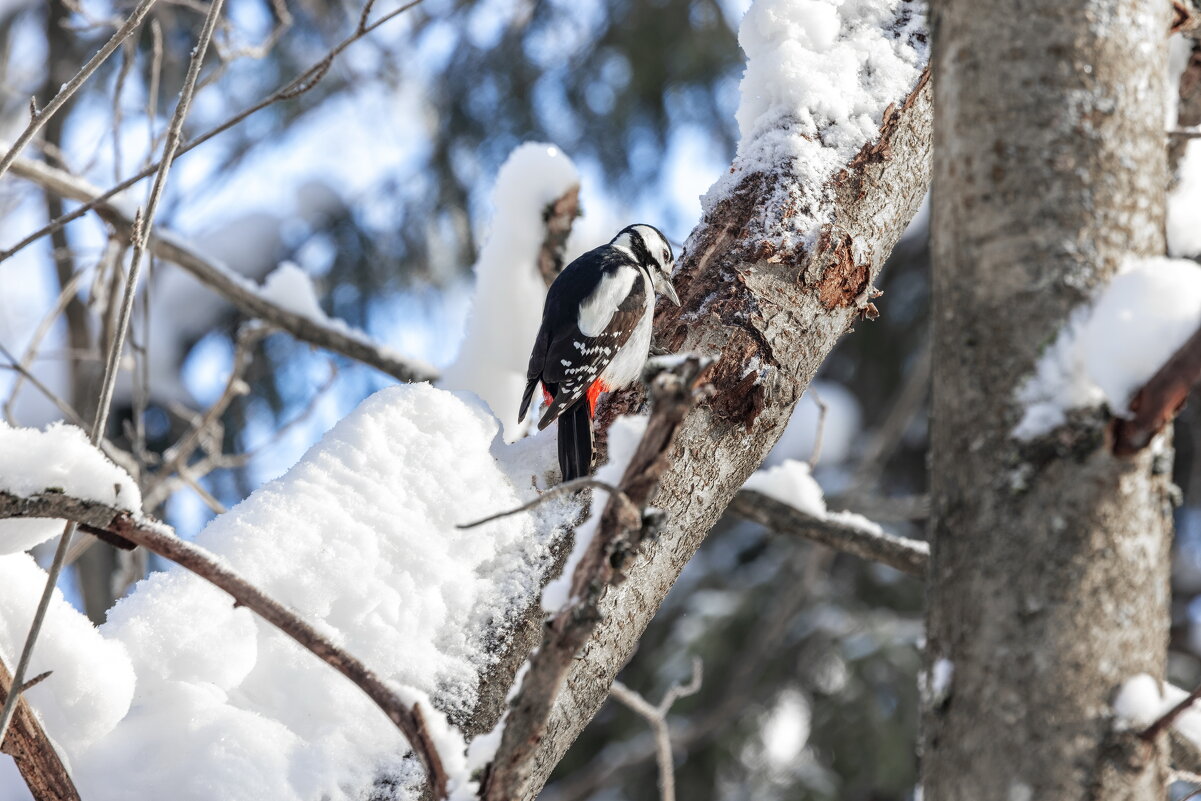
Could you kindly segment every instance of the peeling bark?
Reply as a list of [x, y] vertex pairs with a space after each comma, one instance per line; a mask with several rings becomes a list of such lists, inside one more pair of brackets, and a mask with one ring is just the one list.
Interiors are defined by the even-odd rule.
[[1074, 414], [1066, 425], [1037, 442], [1018, 444], [1010, 434], [1023, 412], [1014, 394], [1073, 311], [1113, 276], [1125, 257], [1162, 255], [1166, 160], [1162, 127], [1170, 5], [1122, 0], [975, 3], [952, 0], [935, 6], [936, 134], [933, 199], [934, 343], [931, 444], [932, 546], [927, 611], [927, 668], [944, 659], [955, 665], [950, 688], [923, 708], [923, 796], [931, 801], [1034, 799], [1164, 799], [1163, 756], [1130, 735], [1114, 734], [1110, 702], [1121, 682], [1139, 671], [1162, 676], [1168, 633], [1169, 474], [1148, 450], [1120, 460], [1106, 446], [1100, 414]]

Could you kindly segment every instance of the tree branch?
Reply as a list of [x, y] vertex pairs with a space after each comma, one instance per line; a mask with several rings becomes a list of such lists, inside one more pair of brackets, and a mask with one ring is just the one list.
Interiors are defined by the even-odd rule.
[[754, 490], [742, 489], [736, 495], [729, 508], [735, 514], [758, 523], [780, 534], [798, 535], [843, 552], [865, 559], [881, 563], [920, 578], [925, 577], [929, 559], [929, 545], [921, 541], [892, 535], [832, 519], [817, 518]]
[[531, 656], [521, 687], [513, 700], [498, 750], [483, 785], [482, 797], [490, 801], [510, 801], [520, 797], [534, 767], [533, 760], [542, 739], [560, 688], [579, 652], [600, 621], [599, 602], [611, 588], [624, 580], [623, 567], [652, 533], [639, 513], [649, 502], [667, 465], [667, 453], [708, 366], [696, 357], [690, 357], [672, 370], [665, 370], [651, 380], [652, 412], [645, 432], [618, 486], [630, 503], [621, 503], [619, 494], [609, 497], [593, 537], [574, 574], [570, 601], [547, 623], [541, 647]]
[[1182, 407], [1192, 388], [1201, 382], [1201, 329], [1197, 330], [1135, 395], [1130, 404], [1133, 416], [1129, 418], [1115, 418], [1113, 422], [1113, 452], [1119, 456], [1131, 456], [1145, 448]]
[[[0, 746], [0, 752], [12, 756], [21, 775], [36, 801], [80, 801], [80, 797], [59, 756], [24, 697], [19, 697], [16, 702], [13, 721], [3, 742]], [[12, 677], [4, 663], [0, 659], [0, 700], [6, 700], [12, 684]], [[21, 688], [20, 693], [24, 693], [41, 677], [37, 677]]]
[[90, 60], [66, 83], [59, 90], [43, 109], [33, 109], [30, 121], [0, 161], [0, 178], [4, 175], [24, 148], [45, 123], [68, 101], [97, 69], [121, 44], [124, 40], [138, 28], [146, 15], [154, 4], [155, 0], [142, 0], [130, 16]]
[[[403, 382], [427, 381], [437, 379], [437, 370], [416, 360], [404, 358], [371, 341], [363, 333], [332, 327], [282, 308], [263, 296], [253, 284], [222, 265], [207, 258], [181, 239], [168, 232], [152, 232], [149, 241], [149, 251], [159, 258], [177, 264], [223, 297], [244, 313], [285, 331], [297, 339], [343, 355], [379, 370]], [[100, 194], [100, 190], [66, 172], [32, 160], [17, 157], [12, 168], [14, 173], [64, 197], [83, 202], [94, 201]], [[95, 204], [95, 210], [127, 240], [132, 236], [133, 216], [118, 203], [103, 201]]]
[[[367, 20], [376, 0], [367, 0], [360, 15], [359, 23], [354, 32], [336, 45], [320, 59], [270, 95], [251, 106], [235, 114], [213, 128], [181, 145], [178, 155], [186, 153], [274, 103], [297, 98], [317, 86], [331, 68], [338, 55], [355, 42], [401, 14], [420, 4], [423, 0], [412, 0], [390, 11], [369, 24]], [[97, 189], [94, 198], [80, 201], [82, 206], [57, 218], [0, 254], [0, 262], [5, 260], [40, 238], [54, 232], [154, 173], [159, 168], [159, 162], [148, 162], [142, 170], [103, 192]], [[161, 65], [161, 32], [155, 20], [151, 27], [154, 36], [154, 63], [152, 71], [152, 90], [158, 83], [158, 70]], [[153, 107], [155, 93], [151, 90], [148, 94], [148, 120], [154, 120]]]
[[298, 615], [270, 597], [202, 549], [177, 537], [167, 526], [148, 518], [135, 517], [126, 511], [93, 501], [69, 497], [59, 493], [47, 493], [23, 497], [0, 491], [0, 518], [54, 517], [74, 521], [85, 531], [100, 536], [114, 537], [134, 543], [183, 567], [231, 595], [238, 606], [245, 606], [352, 681], [386, 714], [405, 736], [422, 764], [435, 799], [446, 798], [447, 777], [437, 751], [417, 706], [408, 706], [372, 671], [355, 657], [332, 643]]

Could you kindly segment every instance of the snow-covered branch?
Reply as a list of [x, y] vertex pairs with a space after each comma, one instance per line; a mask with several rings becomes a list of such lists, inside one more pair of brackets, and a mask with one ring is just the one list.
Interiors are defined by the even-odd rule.
[[235, 605], [250, 609], [356, 684], [404, 734], [423, 765], [435, 800], [447, 796], [447, 776], [419, 705], [406, 703], [372, 671], [358, 659], [336, 645], [311, 625], [204, 550], [178, 538], [166, 525], [99, 502], [46, 492], [24, 497], [0, 491], [0, 518], [57, 518], [75, 521], [83, 530], [111, 541], [133, 543], [183, 567], [223, 590], [234, 598]]
[[780, 534], [803, 537], [843, 552], [865, 559], [881, 563], [923, 579], [929, 560], [929, 547], [927, 543], [890, 534], [858, 515], [837, 514], [818, 517], [753, 489], [742, 489], [736, 494], [729, 510], [740, 516], [758, 523]]
[[[691, 356], [670, 369], [661, 371], [650, 380], [651, 414], [637, 447], [625, 468], [618, 486], [622, 493], [610, 497], [594, 526], [590, 524], [578, 529], [575, 551], [564, 567], [561, 581], [570, 582], [566, 600], [546, 625], [541, 645], [532, 656], [504, 724], [504, 730], [481, 796], [488, 801], [506, 801], [520, 797], [534, 768], [533, 760], [564, 681], [582, 647], [601, 621], [600, 600], [626, 577], [625, 566], [646, 540], [653, 537], [662, 516], [643, 513], [655, 492], [668, 462], [668, 453], [683, 418], [695, 399], [709, 363]], [[543, 596], [545, 601], [556, 594], [550, 591]]]
[[[432, 366], [398, 354], [343, 323], [301, 314], [286, 308], [270, 299], [254, 285], [206, 256], [182, 239], [162, 230], [150, 234], [149, 249], [155, 256], [180, 266], [246, 314], [287, 332], [299, 340], [339, 353], [406, 382], [434, 380], [438, 373]], [[102, 191], [65, 171], [19, 156], [12, 164], [12, 172], [60, 196], [81, 202], [89, 202], [100, 196]], [[127, 239], [132, 235], [134, 215], [119, 202], [106, 201], [96, 204], [95, 211]]]

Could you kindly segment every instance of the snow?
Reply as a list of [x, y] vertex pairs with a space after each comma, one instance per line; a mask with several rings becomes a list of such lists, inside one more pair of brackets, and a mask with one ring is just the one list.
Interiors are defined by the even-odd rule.
[[745, 489], [756, 491], [799, 510], [815, 518], [824, 519], [827, 515], [827, 511], [823, 491], [811, 474], [809, 463], [788, 458], [779, 464], [768, 468], [762, 468], [753, 473], [744, 484]]
[[1201, 255], [1201, 138], [1189, 140], [1178, 168], [1177, 182], [1168, 193], [1166, 215], [1166, 230], [1169, 255], [1176, 257], [1190, 257]]
[[281, 307], [298, 315], [328, 326], [331, 321], [321, 308], [317, 293], [307, 273], [294, 263], [285, 261], [266, 277], [260, 291], [261, 296]]
[[[586, 553], [599, 525], [600, 519], [607, 501], [600, 490], [594, 493], [591, 513], [589, 519], [577, 529], [572, 551], [569, 555], [559, 576], [544, 587], [541, 598], [542, 609], [549, 613], [555, 613], [567, 604], [576, 567]], [[597, 470], [595, 479], [617, 487], [643, 436], [649, 417], [624, 416], [617, 419], [610, 428], [608, 434], [609, 461]]]
[[[461, 798], [471, 791], [462, 736], [449, 724], [473, 707], [480, 673], [492, 663], [496, 642], [537, 594], [563, 523], [578, 514], [578, 502], [564, 497], [527, 512], [464, 531], [456, 525], [522, 504], [556, 467], [553, 431], [507, 447], [500, 438], [499, 423], [475, 397], [418, 384], [383, 389], [339, 423], [284, 476], [264, 486], [201, 532], [196, 541], [363, 661], [402, 696], [419, 701]], [[421, 776], [398, 730], [357, 687], [224, 594], [186, 571], [172, 568], [147, 578], [113, 609], [99, 631], [60, 600], [50, 618], [35, 667], [54, 666], [47, 690], [29, 694], [51, 737], [62, 746], [85, 799], [170, 798], [185, 801], [358, 798], [381, 775], [396, 783], [400, 798], [413, 797]], [[0, 649], [10, 662], [27, 621], [18, 605], [32, 603], [45, 576], [25, 554], [0, 558]]]
[[442, 387], [469, 390], [484, 400], [502, 422], [506, 441], [515, 441], [526, 429], [516, 422], [529, 356], [540, 324], [546, 286], [536, 263], [545, 235], [543, 216], [546, 207], [579, 184], [579, 175], [572, 161], [559, 148], [543, 143], [525, 143], [512, 152], [499, 171], [491, 200], [495, 209], [492, 226], [475, 266], [476, 288], [464, 338], [456, 359], [443, 373]]
[[934, 662], [929, 671], [923, 670], [919, 672], [918, 681], [919, 694], [923, 704], [936, 706], [942, 704], [949, 698], [954, 674], [954, 663], [950, 660], [940, 657]]
[[794, 766], [809, 740], [812, 722], [812, 710], [809, 701], [800, 690], [790, 687], [782, 691], [764, 721], [761, 732], [766, 761], [775, 771], [783, 771]]
[[[102, 637], [88, 619], [76, 611], [56, 588], [48, 608], [46, 622], [33, 652], [27, 677], [34, 677], [50, 669], [54, 673], [28, 691], [27, 697], [55, 744], [69, 755], [79, 752], [111, 732], [128, 711], [134, 694], [135, 676], [129, 657], [122, 643]], [[29, 554], [18, 553], [0, 557], [0, 656], [11, 671], [20, 652], [46, 581], [46, 575]], [[0, 783], [0, 797], [6, 797], [6, 788]]]
[[[829, 182], [863, 146], [876, 140], [886, 107], [903, 103], [929, 59], [924, 4], [907, 0], [755, 0], [739, 28], [739, 41], [748, 58], [737, 116], [741, 137], [733, 169], [716, 183], [701, 202], [706, 212], [753, 174], [787, 174], [793, 179], [774, 182], [773, 195], [760, 211], [765, 236], [786, 251], [813, 244], [822, 224], [830, 221], [833, 205]], [[766, 230], [766, 220], [788, 220], [782, 228]]]
[[[60, 491], [65, 495], [98, 502], [136, 514], [141, 510], [141, 493], [131, 477], [91, 444], [86, 433], [79, 427], [60, 422], [49, 425], [44, 429], [12, 427], [0, 419], [0, 490], [22, 498], [49, 491]], [[19, 553], [62, 532], [62, 522], [42, 520], [0, 520], [0, 554]]]
[[[1138, 674], [1124, 682], [1113, 703], [1118, 730], [1131, 729], [1145, 729], [1187, 697], [1188, 692], [1167, 682], [1160, 682], [1147, 674]], [[1195, 703], [1175, 718], [1172, 727], [1197, 747], [1201, 749], [1201, 710]]]
[[1201, 267], [1189, 260], [1156, 258], [1129, 260], [1089, 306], [1076, 310], [1056, 339], [1039, 358], [1034, 374], [1017, 391], [1017, 399], [1025, 406], [1023, 417], [1013, 435], [1025, 441], [1047, 433], [1065, 422], [1067, 410], [1106, 404], [1113, 415], [1126, 415], [1131, 398], [1201, 325]]

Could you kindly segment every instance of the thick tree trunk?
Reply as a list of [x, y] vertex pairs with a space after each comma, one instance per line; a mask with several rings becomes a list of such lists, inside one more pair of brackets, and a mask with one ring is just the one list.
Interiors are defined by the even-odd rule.
[[1114, 733], [1110, 703], [1121, 681], [1140, 671], [1162, 676], [1168, 627], [1169, 471], [1149, 450], [1119, 459], [1107, 447], [1104, 412], [1088, 410], [1042, 440], [1021, 444], [1010, 435], [1022, 412], [1014, 394], [1075, 308], [1112, 276], [1125, 257], [1163, 254], [1165, 76], [1170, 4], [1137, 0], [1045, 0], [1040, 3], [945, 0], [935, 8], [935, 136], [933, 230], [935, 339], [932, 438], [932, 545], [922, 762], [925, 798], [940, 801], [1003, 799], [1163, 799], [1165, 764], [1153, 750]]

